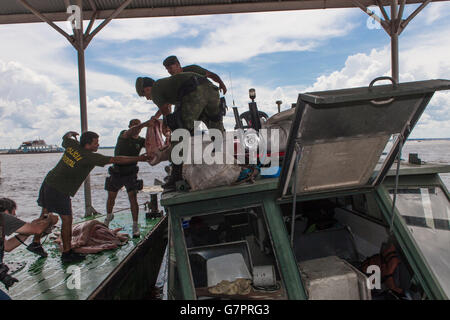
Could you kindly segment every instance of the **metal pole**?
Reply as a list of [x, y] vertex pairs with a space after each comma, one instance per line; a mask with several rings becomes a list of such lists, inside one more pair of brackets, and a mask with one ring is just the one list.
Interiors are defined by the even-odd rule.
[[[79, 29], [74, 29], [74, 32], [78, 45], [77, 49], [78, 61], [79, 93], [80, 103], [81, 129], [82, 133], [88, 131], [87, 110], [86, 85], [85, 61], [84, 50], [83, 19], [80, 19], [80, 24]], [[92, 205], [91, 193], [90, 180], [89, 174], [84, 183], [85, 209], [85, 217], [92, 215], [94, 211]], [[82, 1], [77, 1], [77, 5], [80, 6], [81, 12], [82, 14]]]
[[392, 0], [391, 7], [391, 17], [390, 21], [391, 27], [391, 64], [392, 72], [391, 70], [392, 77], [397, 84], [399, 81], [399, 56], [397, 24], [398, 14], [398, 0]]

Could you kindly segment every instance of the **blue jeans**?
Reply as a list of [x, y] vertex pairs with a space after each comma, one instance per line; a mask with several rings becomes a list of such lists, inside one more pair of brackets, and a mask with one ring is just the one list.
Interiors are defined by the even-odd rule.
[[11, 300], [11, 299], [5, 292], [0, 289], [0, 300]]

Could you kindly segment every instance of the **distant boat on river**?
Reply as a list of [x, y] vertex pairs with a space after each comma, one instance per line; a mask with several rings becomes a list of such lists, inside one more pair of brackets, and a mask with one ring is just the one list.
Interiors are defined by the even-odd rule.
[[64, 151], [64, 149], [63, 148], [56, 145], [48, 145], [44, 140], [38, 139], [40, 140], [26, 141], [22, 142], [22, 144], [16, 149], [11, 149], [7, 150], [6, 154], [19, 154], [40, 153], [60, 153]]

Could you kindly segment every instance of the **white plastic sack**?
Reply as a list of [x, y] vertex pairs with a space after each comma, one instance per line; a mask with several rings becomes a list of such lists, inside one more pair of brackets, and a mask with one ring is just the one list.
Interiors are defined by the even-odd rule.
[[234, 164], [189, 164], [187, 165], [183, 165], [183, 176], [190, 186], [192, 191], [202, 190], [226, 185], [230, 185], [235, 182], [236, 182], [241, 172], [241, 166]]
[[227, 150], [226, 145], [226, 136], [223, 140], [223, 152], [220, 157], [221, 161], [218, 163], [213, 163], [209, 164], [205, 162], [196, 164], [192, 161], [195, 157], [195, 153], [199, 156], [199, 151], [204, 152], [207, 147], [212, 151], [211, 142], [203, 142], [202, 149], [204, 150], [194, 150], [194, 139], [190, 140], [191, 148], [191, 163], [183, 163], [183, 168], [182, 172], [184, 180], [186, 180], [192, 191], [202, 190], [215, 187], [229, 185], [237, 181], [242, 169], [240, 165], [237, 164], [234, 158], [234, 148]]

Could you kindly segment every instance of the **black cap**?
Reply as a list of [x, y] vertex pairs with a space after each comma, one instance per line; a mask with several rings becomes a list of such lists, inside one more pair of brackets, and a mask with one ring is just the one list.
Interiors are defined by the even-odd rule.
[[139, 77], [136, 79], [136, 83], [135, 85], [136, 91], [139, 96], [144, 96], [144, 88], [147, 87], [152, 87], [154, 83], [154, 81], [152, 78], [146, 77]]
[[176, 56], [173, 55], [168, 57], [163, 61], [163, 65], [166, 67], [167, 67], [176, 63], [180, 63], [179, 62]]

